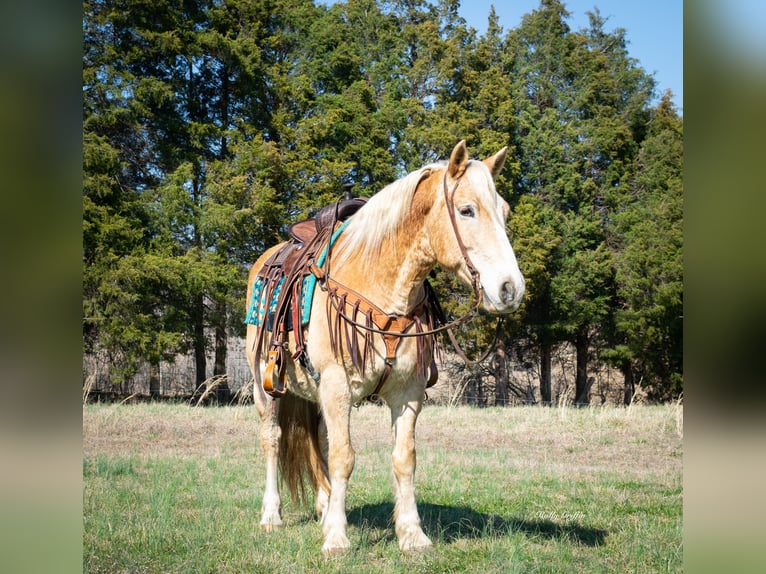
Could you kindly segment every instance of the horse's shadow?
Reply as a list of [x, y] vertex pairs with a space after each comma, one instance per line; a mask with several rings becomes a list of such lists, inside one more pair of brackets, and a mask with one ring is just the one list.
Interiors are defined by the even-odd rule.
[[[450, 506], [420, 502], [418, 506], [424, 531], [430, 536], [435, 536], [448, 543], [461, 539], [475, 539], [518, 532], [533, 537], [541, 537], [547, 539], [564, 539], [587, 546], [598, 546], [602, 544], [608, 533], [604, 530], [585, 526], [575, 521], [530, 520], [522, 518], [505, 518], [498, 515], [481, 513], [464, 506]], [[383, 538], [393, 538], [393, 503], [383, 502], [352, 508], [347, 515], [350, 524], [380, 529], [385, 529], [389, 532]]]

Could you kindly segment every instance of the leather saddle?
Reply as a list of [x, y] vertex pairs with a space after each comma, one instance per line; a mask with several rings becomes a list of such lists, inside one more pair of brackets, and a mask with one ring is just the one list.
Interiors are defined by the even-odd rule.
[[[310, 305], [310, 301], [304, 303], [304, 280], [311, 272], [309, 266], [329, 243], [336, 226], [350, 217], [366, 203], [366, 198], [352, 198], [342, 200], [322, 208], [311, 218], [292, 224], [288, 229], [290, 239], [283, 244], [281, 248], [268, 259], [258, 273], [263, 295], [260, 299], [262, 308], [255, 311], [263, 317], [256, 323], [258, 328], [255, 343], [255, 359], [258, 364], [266, 339], [267, 332], [271, 338], [268, 347], [268, 358], [262, 386], [265, 392], [275, 397], [283, 396], [286, 391], [284, 371], [286, 364], [284, 356], [288, 346], [288, 333], [292, 332], [297, 347], [292, 357], [307, 366], [302, 324], [302, 305]], [[260, 373], [259, 369], [254, 369], [258, 378]]]
[[355, 198], [345, 199], [322, 208], [312, 217], [307, 219], [293, 224], [288, 227], [288, 232], [292, 240], [299, 243], [309, 243], [314, 237], [325, 229], [333, 228], [337, 222], [345, 221], [367, 202], [367, 198]]

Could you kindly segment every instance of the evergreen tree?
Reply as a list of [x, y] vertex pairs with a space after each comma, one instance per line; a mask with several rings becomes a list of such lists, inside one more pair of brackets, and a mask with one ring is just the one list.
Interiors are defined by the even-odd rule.
[[103, 0], [84, 2], [83, 133], [83, 298], [84, 342], [86, 352], [107, 351], [112, 367], [109, 373], [116, 383], [132, 375], [145, 360], [159, 363], [160, 358], [180, 350], [181, 326], [169, 312], [169, 306], [155, 282], [162, 276], [155, 273], [143, 273], [137, 262], [138, 254], [145, 254], [152, 231], [149, 227], [150, 218], [141, 197], [141, 191], [158, 184], [162, 177], [149, 133], [152, 113], [147, 101], [159, 101], [170, 92], [131, 66], [131, 54], [138, 51], [134, 39], [121, 27], [126, 17], [120, 11], [116, 2]]
[[620, 368], [625, 378], [625, 403], [629, 403], [638, 383], [648, 389], [652, 399], [676, 398], [682, 390], [683, 298], [682, 228], [683, 216], [683, 125], [672, 104], [670, 94], [666, 93], [652, 114], [646, 139], [642, 143], [635, 174], [630, 183], [631, 194], [626, 198], [627, 203], [615, 218], [612, 226], [616, 255], [616, 291], [619, 303], [614, 310], [615, 333], [612, 339], [612, 347], [602, 353], [603, 357]]
[[[524, 16], [521, 26], [508, 34], [509, 73], [514, 79], [513, 89], [517, 119], [515, 137], [521, 171], [514, 190], [520, 195], [532, 194], [558, 215], [552, 219], [557, 237], [550, 265], [550, 284], [540, 285], [541, 295], [533, 294], [535, 319], [529, 325], [531, 338], [540, 342], [541, 386], [546, 396], [550, 369], [550, 346], [561, 340], [568, 340], [575, 346], [577, 359], [575, 401], [580, 404], [589, 402], [588, 363], [591, 358], [592, 338], [610, 310], [613, 276], [612, 252], [606, 247], [605, 228], [626, 188], [626, 179], [636, 145], [632, 121], [648, 103], [649, 89], [637, 94], [635, 84], [651, 86], [651, 81], [625, 56], [623, 30], [608, 35], [598, 14], [591, 15], [591, 29], [582, 33], [572, 32], [566, 22], [568, 14], [563, 3], [556, 0], [542, 0], [539, 9]], [[617, 72], [629, 71], [633, 86]]]
[[[557, 323], [551, 321], [552, 297], [552, 279], [555, 273], [556, 254], [562, 239], [557, 233], [559, 213], [533, 195], [525, 195], [520, 197], [514, 209], [511, 222], [514, 235], [510, 237], [526, 282], [526, 293], [516, 319], [505, 333], [505, 340], [514, 342], [520, 352], [521, 363], [527, 363], [527, 355], [532, 354], [539, 362], [539, 376], [541, 400], [544, 405], [552, 404], [551, 358], [554, 345], [565, 336]], [[520, 348], [518, 338], [525, 334], [531, 344], [531, 349]]]
[[[86, 162], [99, 156], [102, 160], [85, 165], [86, 181], [84, 231], [86, 262], [97, 257], [99, 264], [86, 267], [86, 325], [97, 325], [89, 339], [111, 349], [118, 338], [122, 354], [148, 359], [154, 368], [160, 359], [189, 347], [194, 350], [196, 365], [195, 387], [206, 379], [207, 325], [215, 327], [216, 375], [225, 369], [225, 341], [231, 306], [243, 296], [245, 275], [242, 265], [273, 239], [278, 216], [270, 183], [279, 177], [258, 178], [279, 160], [268, 145], [252, 144], [253, 127], [268, 131], [267, 108], [260, 105], [268, 99], [261, 44], [268, 46], [269, 31], [258, 27], [270, 18], [253, 3], [243, 1], [166, 3], [102, 1], [86, 4], [84, 85]], [[118, 164], [122, 165], [119, 186], [113, 186], [116, 204], [130, 203], [130, 210], [141, 214], [140, 239], [120, 253], [103, 256], [102, 238], [90, 230], [98, 226], [98, 217], [108, 208], [104, 196], [89, 195], [87, 185], [102, 164], [113, 178]], [[144, 310], [137, 316], [122, 314], [104, 300], [110, 275], [127, 267], [137, 272], [124, 274], [131, 282], [126, 294], [138, 297], [131, 308]], [[161, 340], [151, 357], [142, 351], [141, 336]], [[260, 159], [245, 167], [233, 152]], [[235, 176], [226, 165], [239, 162], [240, 170]], [[117, 330], [122, 322], [122, 333], [105, 333], [107, 324]], [[150, 323], [143, 319], [150, 314], [160, 322]], [[162, 290], [156, 287], [162, 277]]]

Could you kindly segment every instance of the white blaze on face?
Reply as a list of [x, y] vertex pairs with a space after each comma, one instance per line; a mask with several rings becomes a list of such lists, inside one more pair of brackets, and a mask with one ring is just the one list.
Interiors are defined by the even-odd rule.
[[525, 282], [517, 263], [516, 257], [506, 233], [505, 224], [509, 209], [508, 205], [497, 193], [489, 170], [482, 162], [472, 161], [464, 176], [467, 181], [458, 188], [455, 198], [455, 212], [461, 236], [473, 265], [479, 273], [484, 294], [483, 304], [486, 310], [495, 313], [509, 313], [518, 308], [521, 303], [525, 290]]

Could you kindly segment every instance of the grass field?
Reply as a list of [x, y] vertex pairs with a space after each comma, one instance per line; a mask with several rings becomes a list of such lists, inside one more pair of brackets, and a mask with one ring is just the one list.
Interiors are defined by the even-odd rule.
[[353, 548], [346, 556], [328, 559], [321, 556], [321, 530], [310, 511], [284, 501], [285, 529], [268, 535], [258, 528], [264, 469], [257, 435], [258, 419], [253, 407], [198, 408], [166, 404], [83, 406], [83, 453], [84, 571], [93, 573], [164, 572], [279, 572], [428, 573], [435, 572], [650, 572], [682, 572], [682, 406], [676, 405], [585, 409], [525, 407], [501, 409], [425, 407], [418, 424], [418, 502], [425, 531], [435, 543], [434, 551], [420, 557], [401, 556], [390, 520], [393, 510], [390, 462], [390, 435], [387, 409], [366, 405], [352, 413], [352, 432], [357, 461], [348, 496], [349, 534]]

